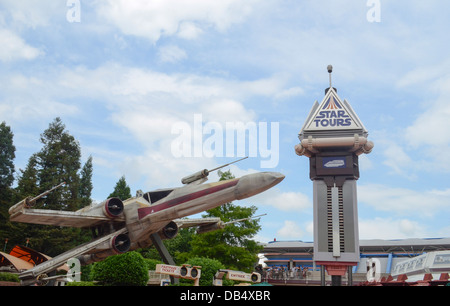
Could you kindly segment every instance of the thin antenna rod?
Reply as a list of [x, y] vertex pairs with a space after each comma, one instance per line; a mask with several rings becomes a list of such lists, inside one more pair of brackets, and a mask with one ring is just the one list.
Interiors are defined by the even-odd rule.
[[328, 65], [327, 68], [329, 74], [329, 78], [330, 88], [332, 88], [332, 79], [331, 74], [333, 69], [332, 65]]
[[238, 162], [248, 158], [248, 156], [243, 158], [232, 162], [218, 167], [210, 170], [207, 171], [210, 172], [223, 168], [227, 166]]

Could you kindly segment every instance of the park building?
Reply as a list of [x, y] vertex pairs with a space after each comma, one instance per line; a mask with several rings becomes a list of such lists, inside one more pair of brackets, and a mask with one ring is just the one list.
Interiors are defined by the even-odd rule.
[[[360, 250], [359, 261], [356, 266], [350, 267], [351, 272], [349, 277], [349, 272], [343, 279], [343, 285], [350, 284], [355, 285], [367, 281], [368, 275], [368, 270], [379, 273], [379, 277], [396, 276], [400, 274], [406, 274], [409, 280], [415, 280], [422, 279], [426, 273], [431, 273], [435, 279], [439, 279], [440, 274], [450, 272], [450, 238], [428, 238], [424, 239], [413, 238], [392, 240], [372, 239], [359, 241]], [[263, 253], [264, 271], [263, 279], [273, 285], [297, 286], [312, 285], [329, 285], [330, 278], [325, 272], [322, 280], [321, 266], [317, 266], [313, 260], [314, 242], [292, 241], [278, 241], [274, 240], [264, 245]], [[426, 259], [427, 253], [429, 258], [433, 254], [431, 259]]]

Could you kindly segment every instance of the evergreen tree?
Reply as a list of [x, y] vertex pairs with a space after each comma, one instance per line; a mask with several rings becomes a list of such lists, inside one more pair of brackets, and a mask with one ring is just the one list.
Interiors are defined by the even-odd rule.
[[109, 198], [116, 197], [122, 200], [125, 200], [131, 198], [131, 193], [130, 188], [127, 184], [125, 178], [125, 176], [122, 176], [116, 184], [116, 185], [113, 192], [107, 197]]
[[81, 207], [80, 208], [90, 205], [92, 201], [91, 198], [91, 194], [93, 189], [92, 180], [93, 169], [92, 160], [92, 156], [89, 156], [89, 157], [82, 169], [81, 172], [79, 191], [79, 195]]
[[78, 199], [79, 185], [79, 179], [78, 172], [80, 168], [80, 162], [81, 152], [79, 144], [72, 135], [65, 130], [65, 126], [58, 116], [41, 135], [42, 150], [36, 154], [36, 159], [39, 170], [38, 175], [40, 193], [48, 190], [62, 182], [66, 183], [63, 187], [56, 190], [47, 196], [45, 203], [45, 208], [59, 210], [75, 210], [80, 207]]
[[[15, 195], [9, 206], [11, 206], [29, 196], [33, 197], [39, 194], [37, 163], [35, 153], [29, 159], [25, 170], [19, 169], [19, 173], [17, 182], [17, 186], [15, 190]], [[38, 237], [40, 236], [40, 233], [36, 233], [36, 229], [41, 226], [24, 223], [16, 222], [9, 222], [9, 213], [7, 224], [9, 228], [8, 234], [9, 238], [9, 244], [11, 248], [16, 244], [25, 245], [27, 238]], [[36, 240], [33, 238], [33, 244]]]
[[[40, 208], [58, 210], [76, 210], [82, 206], [79, 194], [80, 179], [78, 173], [80, 169], [80, 146], [73, 136], [68, 133], [60, 118], [56, 118], [41, 135], [42, 149], [30, 157], [27, 167], [20, 176], [17, 187], [18, 201], [28, 196], [35, 196], [63, 182], [67, 183], [63, 187], [59, 188], [37, 202], [35, 208]], [[30, 247], [50, 256], [55, 256], [88, 240], [88, 232], [77, 228], [63, 228], [52, 226], [29, 224], [23, 225], [13, 224], [17, 227], [21, 227], [21, 241], [30, 238]]]
[[9, 126], [8, 127], [4, 121], [0, 125], [0, 190], [6, 188], [10, 188], [14, 180], [14, 175], [15, 169], [13, 161], [15, 157], [15, 152], [16, 148], [13, 144], [13, 134]]
[[13, 191], [11, 187], [14, 181], [14, 175], [15, 169], [13, 161], [15, 157], [15, 147], [13, 144], [13, 134], [9, 126], [8, 127], [4, 121], [0, 125], [0, 238], [2, 243], [8, 239], [10, 244], [12, 239], [11, 230], [11, 225], [9, 221], [9, 214], [8, 212], [10, 204], [13, 199]]
[[19, 169], [20, 172], [16, 189], [17, 193], [17, 199], [16, 197], [17, 202], [22, 199], [28, 196], [34, 196], [38, 195], [39, 191], [38, 182], [38, 175], [36, 155], [34, 153], [29, 159], [25, 170]]

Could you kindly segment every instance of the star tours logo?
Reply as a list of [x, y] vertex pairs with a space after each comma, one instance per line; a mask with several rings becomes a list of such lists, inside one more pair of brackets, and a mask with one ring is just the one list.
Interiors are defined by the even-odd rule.
[[351, 125], [352, 121], [350, 117], [345, 110], [337, 100], [332, 96], [331, 96], [324, 105], [322, 109], [315, 118], [313, 122], [315, 123], [315, 127], [324, 127], [322, 128], [331, 127], [347, 127]]

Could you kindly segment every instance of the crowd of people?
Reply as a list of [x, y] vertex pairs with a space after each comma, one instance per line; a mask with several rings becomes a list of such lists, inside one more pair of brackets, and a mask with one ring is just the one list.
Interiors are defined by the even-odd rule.
[[285, 266], [271, 266], [264, 269], [262, 275], [262, 279], [276, 279], [280, 280], [299, 279], [306, 279], [310, 275], [308, 266], [295, 266], [289, 269]]

